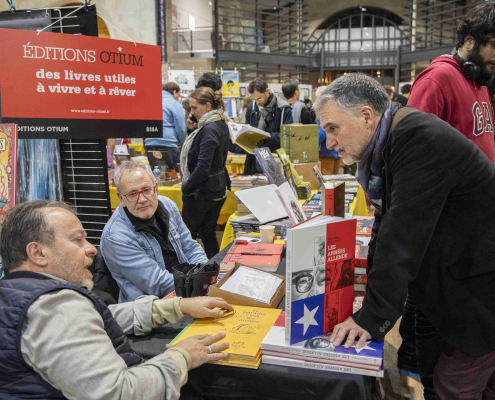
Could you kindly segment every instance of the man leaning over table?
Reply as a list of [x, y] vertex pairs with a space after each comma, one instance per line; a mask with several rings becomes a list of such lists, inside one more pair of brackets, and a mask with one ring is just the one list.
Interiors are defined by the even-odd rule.
[[131, 160], [123, 163], [116, 169], [114, 181], [117, 188], [120, 204], [104, 228], [101, 240], [101, 251], [106, 264], [120, 288], [119, 303], [131, 301], [142, 295], [153, 295], [163, 298], [174, 290], [174, 280], [171, 271], [173, 267], [185, 262], [192, 264], [206, 263], [208, 259], [200, 245], [193, 239], [181, 216], [175, 203], [166, 197], [157, 195], [157, 184], [149, 166], [138, 161]]
[[97, 250], [86, 240], [86, 234], [72, 207], [64, 203], [44, 200], [36, 200], [23, 203], [10, 210], [2, 229], [0, 249], [5, 275], [0, 281], [0, 399], [75, 399], [79, 400], [104, 399], [179, 399], [181, 386], [187, 381], [187, 371], [209, 361], [225, 358], [227, 354], [217, 352], [228, 347], [227, 343], [217, 344], [225, 335], [199, 335], [167, 348], [163, 353], [147, 361], [134, 353], [125, 334], [144, 334], [167, 322], [175, 322], [186, 313], [195, 317], [220, 317], [224, 311], [212, 310], [216, 306], [229, 311], [233, 308], [222, 299], [205, 297], [160, 300], [153, 296], [142, 296], [136, 302], [107, 306], [92, 290], [92, 276], [88, 269]]
[[357, 179], [375, 206], [375, 220], [369, 245], [367, 294], [364, 298], [362, 309], [334, 328], [330, 341], [337, 346], [348, 336], [344, 346], [349, 347], [358, 336], [358, 349], [370, 338], [381, 339], [391, 330], [403, 312], [408, 293], [416, 304], [415, 324], [417, 335], [416, 350], [420, 372], [434, 368], [434, 394], [425, 389], [425, 399], [480, 399], [495, 398], [495, 303], [492, 296], [495, 283], [495, 180], [495, 164], [471, 141], [433, 114], [428, 114], [409, 108], [402, 109], [398, 103], [390, 102], [383, 88], [372, 78], [362, 74], [347, 74], [332, 82], [317, 99], [315, 106], [320, 115], [322, 128], [327, 133], [327, 148], [336, 150], [347, 165], [358, 162]]

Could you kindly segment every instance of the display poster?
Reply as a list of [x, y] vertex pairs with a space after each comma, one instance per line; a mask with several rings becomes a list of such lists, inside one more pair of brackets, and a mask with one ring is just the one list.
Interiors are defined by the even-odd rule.
[[224, 97], [239, 97], [239, 76], [237, 71], [222, 71], [222, 93]]
[[195, 85], [194, 72], [187, 70], [168, 70], [168, 81], [173, 82], [179, 85], [182, 91], [187, 90], [195, 90]]
[[19, 138], [60, 138], [162, 137], [161, 75], [161, 54], [159, 46], [86, 36], [6, 29], [0, 29], [0, 123], [18, 123]]
[[16, 205], [17, 197], [17, 139], [17, 125], [13, 124], [0, 124], [0, 231], [9, 210]]

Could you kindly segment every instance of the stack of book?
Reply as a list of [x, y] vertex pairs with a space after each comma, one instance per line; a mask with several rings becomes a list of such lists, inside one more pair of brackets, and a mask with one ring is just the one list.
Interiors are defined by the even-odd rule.
[[235, 154], [231, 155], [228, 155], [227, 158], [227, 164], [244, 164], [246, 159], [246, 155], [242, 154]]
[[[230, 220], [232, 226], [235, 234], [238, 232], [247, 232], [245, 233], [258, 232], [259, 234], [259, 226], [263, 224], [252, 214], [248, 214], [250, 215], [243, 216]], [[292, 224], [289, 218], [288, 217], [269, 222], [269, 224], [275, 226], [274, 235], [280, 235], [285, 236], [287, 231], [287, 227], [291, 226]]]
[[282, 313], [261, 343], [262, 363], [267, 364], [304, 368], [379, 377], [383, 377], [383, 341], [367, 341], [362, 349], [356, 349], [355, 344], [347, 349], [342, 345], [335, 347], [330, 342], [330, 334], [325, 334], [291, 345], [285, 345], [285, 317]]
[[309, 211], [314, 212], [320, 212], [321, 210], [321, 194], [316, 192], [313, 196], [304, 203], [303, 202], [302, 208], [305, 212]]
[[253, 181], [259, 178], [258, 176], [254, 175], [242, 176], [244, 175], [238, 175], [231, 177], [231, 189], [241, 189], [252, 188], [253, 186]]
[[281, 313], [281, 310], [269, 308], [265, 308], [242, 306], [234, 305], [234, 312], [228, 313], [223, 317], [214, 319], [210, 318], [200, 319], [195, 320], [183, 329], [179, 334], [171, 343], [178, 343], [183, 340], [192, 336], [208, 334], [213, 335], [220, 333], [225, 333], [226, 337], [218, 343], [228, 342], [231, 346], [222, 352], [230, 354], [227, 358], [209, 363], [237, 367], [257, 369], [261, 362], [261, 342], [273, 325]]
[[221, 270], [229, 270], [233, 268], [236, 262], [243, 265], [252, 266], [269, 272], [273, 272], [277, 271], [282, 255], [284, 248], [284, 244], [269, 244], [253, 243], [241, 244], [233, 243], [220, 265]]
[[237, 216], [241, 216], [250, 215], [251, 213], [247, 206], [237, 197], [237, 209], [236, 214]]
[[303, 199], [305, 200], [309, 198], [311, 193], [311, 183], [303, 181], [295, 169], [292, 163], [287, 155], [283, 149], [278, 149], [277, 153], [283, 166], [284, 173], [287, 180], [291, 185], [295, 191], [299, 199]]
[[351, 182], [355, 182], [356, 180], [355, 176], [354, 176], [350, 174], [337, 174], [333, 175], [323, 175], [324, 180], [327, 181], [335, 182], [335, 181], [339, 182], [342, 181]]
[[269, 185], [269, 182], [266, 176], [260, 175], [258, 177], [252, 181], [252, 187], [256, 187], [265, 186]]

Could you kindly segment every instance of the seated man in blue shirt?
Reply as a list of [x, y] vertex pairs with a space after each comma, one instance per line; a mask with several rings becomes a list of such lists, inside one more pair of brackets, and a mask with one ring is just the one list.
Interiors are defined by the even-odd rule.
[[114, 180], [121, 203], [105, 226], [101, 240], [101, 250], [106, 264], [120, 288], [119, 303], [131, 301], [144, 294], [155, 295], [161, 298], [174, 291], [174, 281], [171, 271], [173, 267], [185, 262], [192, 264], [204, 263], [208, 260], [202, 248], [192, 237], [182, 219], [175, 203], [166, 197], [157, 195], [157, 184], [149, 166], [137, 161], [132, 160], [122, 163], [116, 170]]

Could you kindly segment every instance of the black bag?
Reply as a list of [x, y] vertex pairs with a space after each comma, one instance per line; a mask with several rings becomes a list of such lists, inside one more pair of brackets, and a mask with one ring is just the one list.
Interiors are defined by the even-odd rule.
[[120, 292], [120, 289], [117, 283], [111, 274], [102, 256], [100, 248], [98, 248], [92, 264], [88, 269], [92, 273], [93, 277], [94, 287], [93, 289], [108, 293], [114, 300], [118, 300]]
[[192, 264], [184, 263], [177, 266], [172, 269], [172, 272], [174, 279], [176, 295], [180, 297], [194, 297], [207, 295], [208, 289], [210, 285], [216, 282], [220, 268], [219, 263], [213, 262], [213, 264]]

